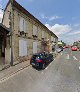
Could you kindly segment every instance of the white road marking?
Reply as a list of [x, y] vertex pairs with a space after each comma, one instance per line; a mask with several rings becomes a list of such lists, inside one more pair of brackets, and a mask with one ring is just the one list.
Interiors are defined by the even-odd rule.
[[80, 71], [80, 67], [79, 65], [79, 69]]
[[40, 73], [43, 74], [43, 72]]
[[54, 61], [56, 60], [55, 58]]
[[70, 59], [69, 55], [68, 53], [66, 58], [69, 59]]
[[51, 67], [52, 62], [49, 64]]
[[49, 67], [44, 68], [47, 70], [48, 68]]
[[78, 60], [74, 55], [73, 58], [74, 60]]
[[63, 54], [62, 52], [61, 55]]

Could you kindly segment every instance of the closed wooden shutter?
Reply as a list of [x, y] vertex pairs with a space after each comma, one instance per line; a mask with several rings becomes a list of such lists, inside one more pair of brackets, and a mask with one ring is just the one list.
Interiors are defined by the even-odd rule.
[[24, 31], [24, 21], [23, 23], [24, 20], [21, 16], [20, 18], [20, 23], [19, 24], [20, 32], [23, 31]]
[[26, 56], [27, 54], [27, 41], [22, 39], [20, 40], [19, 41], [19, 56]]
[[33, 53], [37, 53], [37, 42], [33, 42]]
[[23, 40], [19, 40], [19, 56], [23, 56], [24, 55], [24, 51], [23, 44], [24, 43]]
[[33, 35], [37, 35], [37, 26], [33, 25]]
[[44, 38], [44, 31], [42, 31], [42, 38]]
[[24, 56], [28, 55], [27, 54], [27, 41], [25, 39], [23, 44], [24, 46], [23, 50], [24, 48], [23, 52], [24, 50]]
[[24, 28], [24, 32], [26, 33], [27, 29], [27, 22], [24, 18], [24, 26], [23, 24]]
[[53, 41], [53, 36], [51, 36], [51, 41]]

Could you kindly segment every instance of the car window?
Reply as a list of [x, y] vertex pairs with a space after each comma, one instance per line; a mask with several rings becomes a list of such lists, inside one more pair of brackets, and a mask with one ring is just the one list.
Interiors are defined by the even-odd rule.
[[32, 59], [36, 59], [36, 57], [39, 57], [37, 55], [33, 55], [32, 58]]
[[48, 54], [45, 54], [45, 57], [48, 57]]

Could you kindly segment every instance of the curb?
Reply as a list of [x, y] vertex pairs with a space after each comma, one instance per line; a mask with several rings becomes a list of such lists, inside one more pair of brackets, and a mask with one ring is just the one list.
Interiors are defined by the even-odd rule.
[[30, 66], [30, 64], [28, 65], [23, 67], [14, 72], [7, 75], [3, 78], [0, 79], [0, 83], [4, 82], [5, 80], [10, 78], [12, 76], [20, 71], [21, 71]]
[[0, 71], [2, 71], [10, 67], [9, 63], [8, 65], [2, 66], [2, 69], [1, 67]]

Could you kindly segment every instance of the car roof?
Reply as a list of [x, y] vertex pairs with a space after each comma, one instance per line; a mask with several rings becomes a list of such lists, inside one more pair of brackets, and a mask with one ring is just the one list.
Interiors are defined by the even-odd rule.
[[32, 54], [35, 55], [41, 55], [45, 53], [34, 53], [36, 54]]

